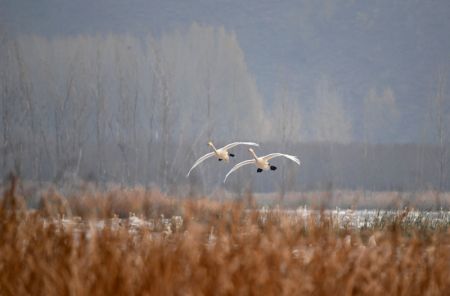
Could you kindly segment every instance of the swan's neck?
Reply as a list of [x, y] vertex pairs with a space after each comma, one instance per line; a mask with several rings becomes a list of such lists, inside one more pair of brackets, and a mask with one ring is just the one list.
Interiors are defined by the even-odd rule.
[[211, 146], [216, 153], [217, 153], [217, 150], [213, 143], [211, 143]]
[[253, 156], [256, 161], [257, 159], [257, 157], [254, 151], [250, 151]]

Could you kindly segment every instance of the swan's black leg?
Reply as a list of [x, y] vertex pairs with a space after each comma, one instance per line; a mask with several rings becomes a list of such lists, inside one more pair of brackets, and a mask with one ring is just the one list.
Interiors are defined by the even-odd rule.
[[231, 153], [229, 153], [230, 158], [231, 157], [235, 157], [235, 155]]
[[277, 167], [276, 166], [272, 166], [271, 164], [270, 169], [273, 171], [277, 169]]
[[222, 161], [222, 159], [218, 159], [218, 161]]
[[259, 168], [257, 169], [257, 173], [261, 173], [263, 170]]

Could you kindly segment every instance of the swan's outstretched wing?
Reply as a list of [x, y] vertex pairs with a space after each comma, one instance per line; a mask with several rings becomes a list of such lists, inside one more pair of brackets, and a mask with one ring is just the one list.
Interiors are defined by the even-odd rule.
[[186, 177], [188, 177], [191, 171], [202, 162], [207, 159], [213, 156], [214, 154], [214, 152], [211, 152], [201, 157], [196, 161], [187, 174]]
[[259, 146], [259, 144], [251, 142], [235, 142], [231, 143], [221, 148], [222, 149], [227, 150], [239, 145], [257, 146]]
[[301, 164], [300, 159], [299, 161], [298, 157], [291, 155], [279, 153], [273, 153], [262, 157], [263, 159], [268, 161], [269, 160], [276, 157], [284, 157], [291, 160], [299, 165]]
[[254, 159], [249, 159], [251, 160], [246, 160], [237, 164], [229, 171], [225, 177], [224, 182], [223, 180], [224, 184], [226, 180], [229, 175], [241, 167], [245, 165], [252, 164], [256, 163]]

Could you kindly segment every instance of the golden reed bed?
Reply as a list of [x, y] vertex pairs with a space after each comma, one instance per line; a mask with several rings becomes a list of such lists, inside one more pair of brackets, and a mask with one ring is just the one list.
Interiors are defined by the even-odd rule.
[[[340, 228], [326, 215], [312, 215], [305, 219], [299, 219], [282, 211], [247, 211], [242, 203], [220, 203], [200, 199], [183, 201], [164, 196], [160, 193], [129, 189], [93, 193], [65, 198], [55, 192], [46, 193], [38, 210], [27, 210], [22, 197], [15, 193], [15, 183], [4, 192], [0, 212], [0, 295], [448, 295], [450, 288], [450, 234], [447, 223], [432, 227], [426, 223], [410, 224], [404, 221], [405, 211], [370, 228], [360, 229]], [[122, 214], [137, 208], [144, 214], [138, 221], [153, 221], [135, 225], [136, 217], [120, 219], [114, 216], [122, 208]], [[80, 218], [69, 217], [75, 213], [84, 217]]]

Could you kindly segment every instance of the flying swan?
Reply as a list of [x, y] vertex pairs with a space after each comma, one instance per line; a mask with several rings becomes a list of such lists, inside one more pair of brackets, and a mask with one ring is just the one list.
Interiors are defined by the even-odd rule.
[[219, 161], [223, 160], [227, 162], [229, 161], [229, 157], [234, 157], [235, 155], [231, 153], [228, 152], [228, 150], [236, 146], [240, 145], [259, 146], [259, 144], [251, 142], [234, 142], [227, 145], [221, 148], [217, 149], [215, 148], [214, 144], [210, 141], [209, 140], [208, 145], [208, 146], [212, 147], [214, 151], [207, 154], [201, 157], [197, 160], [189, 171], [186, 176], [187, 177], [189, 176], [191, 171], [202, 162], [207, 159], [213, 156], [217, 157]]
[[250, 153], [253, 155], [253, 159], [247, 160], [246, 160], [235, 165], [227, 174], [223, 182], [225, 183], [226, 180], [229, 175], [241, 167], [250, 164], [255, 164], [257, 168], [257, 172], [259, 173], [263, 171], [264, 170], [276, 170], [277, 168], [276, 166], [270, 165], [269, 160], [276, 157], [284, 157], [291, 160], [297, 164], [300, 165], [300, 160], [295, 156], [279, 153], [274, 153], [266, 155], [267, 156], [257, 157], [257, 156], [252, 148], [249, 148]]

